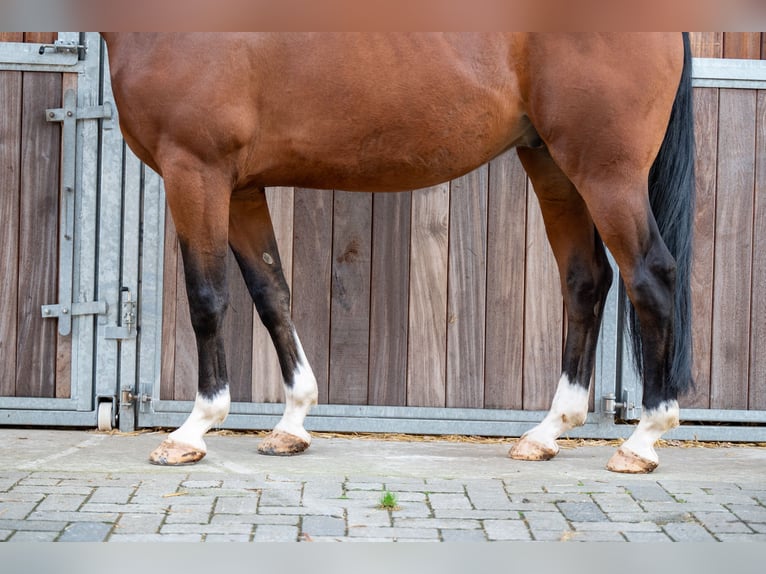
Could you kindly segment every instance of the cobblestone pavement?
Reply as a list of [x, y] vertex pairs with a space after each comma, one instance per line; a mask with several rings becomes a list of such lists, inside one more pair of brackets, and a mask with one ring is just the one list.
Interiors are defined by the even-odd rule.
[[[79, 431], [0, 429], [0, 541], [258, 541], [605, 541], [766, 541], [766, 448], [661, 448], [659, 469], [649, 476], [614, 475], [603, 468], [614, 446], [583, 446], [563, 450], [555, 460], [543, 463], [522, 463], [506, 458], [508, 444], [476, 444], [445, 442], [405, 442], [341, 438], [318, 438], [306, 454], [290, 458], [258, 456], [254, 451], [258, 439], [244, 435], [208, 437], [209, 455], [195, 467], [155, 468], [145, 462], [147, 453], [165, 436], [159, 433], [128, 436]], [[377, 507], [385, 490], [397, 495], [396, 509]]]

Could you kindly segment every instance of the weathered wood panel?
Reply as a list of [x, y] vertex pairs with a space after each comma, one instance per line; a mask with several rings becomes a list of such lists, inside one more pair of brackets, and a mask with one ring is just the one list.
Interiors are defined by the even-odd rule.
[[225, 333], [224, 338], [226, 347], [227, 371], [229, 377], [231, 397], [233, 401], [252, 401], [253, 357], [253, 349], [252, 336], [254, 324], [253, 302], [233, 253], [229, 251], [227, 255], [226, 270], [229, 288], [229, 306], [225, 317], [223, 329]]
[[717, 165], [716, 159], [718, 136], [718, 90], [713, 88], [696, 89], [694, 102], [695, 106], [697, 144], [696, 149], [696, 204], [693, 266], [691, 282], [692, 295], [693, 339], [693, 376], [697, 387], [691, 395], [681, 398], [681, 406], [686, 407], [709, 408], [711, 377], [710, 353], [712, 342], [713, 302], [712, 279], [714, 271]]
[[750, 326], [751, 330], [750, 349], [749, 394], [748, 409], [766, 409], [766, 91], [760, 91], [757, 96], [756, 139], [755, 191], [752, 266], [751, 300], [752, 304]]
[[751, 251], [752, 247], [755, 131], [756, 93], [750, 90], [721, 89], [719, 99], [718, 198], [716, 208], [716, 253], [715, 260], [713, 332], [711, 379], [711, 408], [740, 409], [747, 408], [750, 326]]
[[319, 392], [319, 401], [327, 403], [329, 395], [329, 370], [330, 366], [329, 341], [331, 309], [331, 284], [333, 228], [333, 191], [310, 190], [297, 188], [294, 195], [294, 256], [292, 307], [293, 319], [307, 357], [316, 376]]
[[380, 193], [373, 196], [373, 228], [371, 284], [369, 384], [369, 404], [406, 406], [407, 357], [409, 313], [409, 256], [411, 209], [411, 192], [397, 193]]
[[[19, 213], [21, 146], [22, 74], [18, 72], [0, 72], [0, 146], [0, 222], [0, 245], [2, 245], [2, 257], [0, 257], [0, 365], [4, 365], [0, 372], [0, 396], [14, 396], [16, 392], [16, 372], [18, 297], [18, 285]], [[16, 34], [0, 33], [0, 41], [21, 41], [24, 36], [20, 33]]]
[[760, 32], [728, 32], [724, 33], [723, 54], [724, 58], [751, 59], [761, 59], [761, 43], [762, 41]]
[[445, 183], [434, 187], [414, 192], [412, 198], [412, 223], [410, 255], [409, 326], [407, 384], [407, 404], [411, 406], [444, 407], [446, 403], [447, 290], [449, 231], [449, 184]]
[[336, 191], [334, 199], [334, 214], [330, 348], [329, 402], [339, 404], [366, 404], [368, 399], [370, 280], [372, 212], [372, 195], [367, 194]]
[[488, 250], [485, 389], [484, 406], [488, 408], [501, 408], [522, 409], [524, 334], [525, 243], [526, 219], [527, 177], [514, 150], [492, 161], [489, 166], [488, 229]]

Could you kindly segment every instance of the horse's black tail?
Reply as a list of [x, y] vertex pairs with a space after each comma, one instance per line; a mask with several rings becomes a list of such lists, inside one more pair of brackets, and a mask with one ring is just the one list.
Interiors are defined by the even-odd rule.
[[[691, 295], [690, 283], [695, 187], [694, 163], [695, 155], [694, 125], [691, 78], [692, 58], [688, 33], [683, 33], [684, 55], [683, 71], [663, 143], [649, 174], [649, 193], [651, 207], [661, 235], [676, 263], [676, 279], [673, 351], [666, 385], [678, 395], [692, 388]], [[637, 314], [630, 305], [628, 321], [635, 361], [639, 372], [643, 377], [643, 364]]]

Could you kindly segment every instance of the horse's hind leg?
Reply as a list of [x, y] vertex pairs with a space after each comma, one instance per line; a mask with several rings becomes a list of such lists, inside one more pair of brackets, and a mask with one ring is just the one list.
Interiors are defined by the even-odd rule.
[[585, 203], [570, 181], [553, 162], [546, 149], [518, 148], [518, 154], [534, 185], [545, 223], [547, 235], [557, 262], [567, 314], [567, 334], [562, 363], [562, 372], [550, 410], [542, 422], [529, 431], [514, 445], [509, 454], [513, 459], [528, 460], [548, 460], [559, 452], [556, 440], [561, 434], [584, 423], [587, 415], [589, 390], [604, 303], [612, 280], [612, 275], [602, 243], [596, 231]]
[[187, 292], [192, 323], [197, 343], [199, 371], [198, 391], [192, 412], [180, 428], [174, 431], [150, 456], [150, 462], [162, 465], [177, 465], [195, 463], [207, 453], [203, 436], [212, 426], [223, 421], [228, 414], [230, 401], [222, 328], [225, 311], [228, 303], [225, 264], [228, 249], [227, 240], [229, 190], [223, 182], [216, 182], [214, 175], [205, 175], [205, 166], [182, 167], [178, 161], [178, 168], [165, 172], [165, 186], [168, 203], [175, 222], [183, 258]]
[[286, 404], [284, 415], [270, 435], [261, 442], [258, 449], [261, 454], [286, 455], [300, 453], [309, 447], [311, 437], [302, 424], [311, 406], [317, 403], [318, 390], [316, 380], [306, 358], [290, 316], [290, 294], [283, 272], [264, 191], [260, 188], [236, 192], [232, 195], [229, 219], [229, 242], [241, 269], [261, 320], [268, 331], [276, 349], [283, 377]]

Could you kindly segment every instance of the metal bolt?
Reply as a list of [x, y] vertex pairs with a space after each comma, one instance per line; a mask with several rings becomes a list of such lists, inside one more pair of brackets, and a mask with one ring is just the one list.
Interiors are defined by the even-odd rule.
[[65, 315], [69, 313], [69, 309], [65, 307], [64, 306], [61, 310], [61, 313]]
[[73, 112], [71, 111], [67, 111], [66, 115], [68, 116], [66, 117], [71, 117], [73, 116]]

